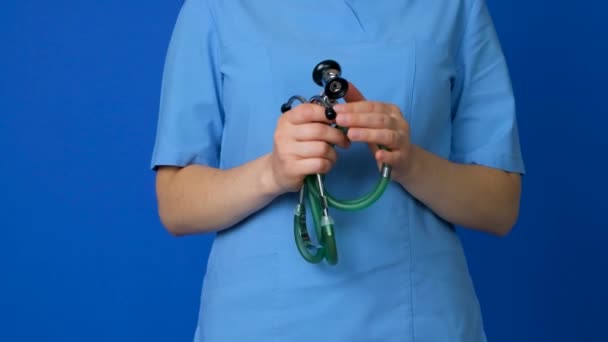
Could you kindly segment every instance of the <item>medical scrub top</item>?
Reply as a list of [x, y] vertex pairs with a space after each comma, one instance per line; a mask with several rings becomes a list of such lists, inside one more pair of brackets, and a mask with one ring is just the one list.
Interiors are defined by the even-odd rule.
[[[477, 164], [512, 172], [523, 173], [513, 94], [507, 67], [485, 0], [368, 1], [364, 0], [318, 0], [296, 1], [274, 0], [186, 0], [179, 14], [168, 49], [162, 85], [159, 121], [151, 166], [200, 164], [222, 169], [235, 168], [271, 152], [281, 104], [294, 94], [309, 98], [322, 90], [311, 78], [316, 63], [330, 58], [342, 66], [342, 76], [357, 86], [367, 99], [397, 104], [411, 128], [411, 142], [441, 157], [460, 163]], [[335, 265], [306, 263], [294, 243], [293, 218], [298, 193], [283, 194], [262, 209], [215, 236], [204, 277], [198, 324], [193, 333], [195, 342], [259, 341], [294, 342], [327, 341], [486, 342], [480, 307], [455, 226], [441, 218], [396, 182], [391, 183], [382, 197], [368, 209], [347, 213], [331, 208], [340, 261]], [[367, 145], [354, 142], [349, 149], [338, 148], [338, 164], [325, 176], [327, 190], [338, 199], [354, 199], [372, 190], [380, 173]]]

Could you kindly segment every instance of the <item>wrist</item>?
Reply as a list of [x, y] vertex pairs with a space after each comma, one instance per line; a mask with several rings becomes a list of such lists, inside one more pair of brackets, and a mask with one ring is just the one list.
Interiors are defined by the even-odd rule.
[[422, 165], [422, 152], [421, 148], [416, 145], [411, 144], [407, 153], [404, 165], [400, 167], [396, 175], [396, 179], [398, 183], [405, 187], [415, 181], [418, 174], [420, 174], [420, 170]]
[[280, 195], [284, 192], [281, 186], [276, 180], [272, 163], [272, 156], [269, 154], [263, 156], [260, 160], [261, 164], [259, 181], [260, 179], [260, 187], [264, 195], [269, 196], [275, 197]]

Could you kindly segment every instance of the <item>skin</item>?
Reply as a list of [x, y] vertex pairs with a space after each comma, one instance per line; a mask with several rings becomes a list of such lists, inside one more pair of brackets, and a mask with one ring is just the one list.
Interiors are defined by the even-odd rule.
[[[410, 142], [409, 126], [398, 107], [387, 103], [367, 101], [352, 83], [344, 103], [335, 106], [337, 114], [335, 123], [349, 128], [347, 136], [330, 126], [321, 106], [309, 104], [299, 105], [279, 117], [275, 131], [273, 150], [264, 156], [235, 168], [222, 170], [199, 165], [190, 165], [182, 168], [172, 167], [160, 167], [157, 173], [156, 184], [158, 208], [161, 221], [170, 233], [177, 236], [212, 232], [227, 229], [262, 208], [279, 195], [299, 190], [305, 177], [310, 174], [329, 172], [336, 162], [337, 154], [330, 144], [346, 149], [353, 142], [367, 143], [379, 164], [386, 163], [392, 166], [392, 179], [445, 220], [460, 226], [499, 236], [508, 235], [518, 218], [521, 188], [520, 175], [482, 166], [457, 164], [433, 154]], [[391, 151], [377, 150], [377, 145], [387, 146]]]

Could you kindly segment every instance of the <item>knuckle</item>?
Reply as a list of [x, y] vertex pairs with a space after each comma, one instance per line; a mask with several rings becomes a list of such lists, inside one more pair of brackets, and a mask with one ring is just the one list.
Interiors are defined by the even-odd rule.
[[323, 159], [322, 158], [319, 162], [319, 167], [320, 173], [324, 173], [329, 172], [331, 168], [331, 164], [330, 161]]
[[332, 163], [334, 163], [336, 162], [338, 157], [337, 152], [333, 149], [332, 148], [328, 154], [328, 157]]
[[311, 115], [311, 111], [312, 111], [309, 104], [304, 104], [297, 106], [294, 112], [294, 114], [299, 120], [297, 121], [306, 121], [310, 120]]
[[312, 132], [316, 138], [319, 138], [324, 136], [325, 134], [325, 127], [322, 125], [315, 125], [313, 129], [312, 128]]
[[401, 130], [401, 133], [402, 137], [409, 139], [410, 134], [410, 130], [409, 126], [406, 126], [405, 128]]
[[398, 132], [394, 131], [391, 131], [391, 144], [392, 146], [396, 146], [398, 145], [400, 136]]
[[303, 121], [307, 122], [311, 120], [312, 115], [310, 107], [307, 104], [306, 106], [302, 106], [302, 108], [299, 114], [299, 118]]
[[393, 146], [394, 140], [394, 136], [393, 132], [386, 130], [383, 135], [383, 140], [387, 146]]
[[281, 141], [283, 138], [283, 134], [281, 130], [276, 130], [274, 134], [274, 137], [273, 137], [275, 141]]
[[365, 129], [360, 128], [358, 129], [354, 129], [352, 130], [355, 135], [359, 140], [363, 140], [371, 138], [373, 139], [374, 138], [374, 134], [372, 130], [372, 132], [369, 132]]
[[314, 112], [316, 107], [318, 107], [319, 106], [313, 103], [306, 103], [301, 106], [306, 109], [307, 112], [312, 113]]
[[292, 109], [281, 116], [279, 120], [279, 124], [283, 123], [284, 124], [287, 122], [294, 122], [297, 118], [299, 115], [299, 106], [297, 107]]
[[339, 131], [334, 133], [333, 140], [336, 146], [337, 145], [341, 145], [348, 144], [349, 140], [348, 135], [343, 133]]
[[306, 106], [308, 115], [311, 120], [315, 118], [317, 116], [323, 111], [323, 107], [321, 105], [310, 103], [308, 103], [304, 106]]
[[370, 102], [372, 101], [365, 103], [363, 110], [369, 112], [377, 112], [379, 107], [377, 102]]
[[329, 144], [323, 142], [322, 145], [321, 150], [323, 155], [326, 156], [331, 155], [334, 150]]
[[388, 144], [389, 134], [390, 133], [386, 130], [380, 130], [373, 132], [370, 136], [370, 141], [380, 144], [384, 145]]
[[381, 115], [381, 123], [383, 126], [384, 127], [391, 127], [392, 119], [389, 115], [383, 114], [385, 115]]
[[322, 167], [322, 159], [318, 158], [316, 159], [314, 159], [311, 163], [311, 168], [312, 168], [311, 172], [315, 173], [319, 173]]

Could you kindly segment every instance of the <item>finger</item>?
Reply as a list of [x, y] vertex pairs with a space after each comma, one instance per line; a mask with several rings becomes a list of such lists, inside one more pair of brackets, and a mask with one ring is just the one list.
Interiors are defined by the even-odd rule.
[[350, 142], [345, 134], [338, 129], [322, 123], [311, 123], [309, 124], [305, 124], [293, 126], [294, 129], [293, 138], [298, 141], [322, 141], [345, 148], [350, 147]]
[[304, 159], [317, 158], [326, 159], [334, 163], [337, 159], [337, 154], [334, 148], [330, 145], [324, 142], [318, 141], [307, 142], [295, 143], [292, 148], [294, 154], [297, 158]]
[[345, 102], [350, 102], [365, 101], [364, 97], [357, 87], [352, 84], [352, 83], [348, 82], [348, 90], [344, 98]]
[[341, 126], [353, 128], [353, 127], [368, 128], [386, 128], [393, 129], [397, 127], [397, 123], [396, 119], [392, 116], [383, 112], [373, 112], [369, 113], [344, 113], [340, 115], [336, 118], [336, 123]]
[[375, 144], [384, 146], [390, 149], [399, 149], [402, 140], [402, 136], [398, 131], [387, 129], [379, 129], [357, 128], [351, 128], [348, 132], [348, 136], [350, 140], [355, 141], [366, 142], [371, 144]]
[[335, 111], [339, 114], [346, 113], [370, 113], [374, 112], [385, 113], [392, 115], [396, 115], [400, 113], [400, 110], [394, 105], [377, 101], [364, 101], [360, 102], [356, 102], [341, 104], [334, 106]]
[[314, 174], [324, 174], [329, 172], [334, 164], [333, 162], [327, 159], [319, 158], [310, 158], [306, 159], [302, 159], [297, 161], [295, 166], [297, 167], [298, 173], [303, 176]]
[[393, 166], [395, 166], [401, 158], [401, 154], [402, 152], [400, 150], [392, 151], [383, 150], [379, 149], [374, 153], [376, 160], [380, 163], [387, 164]]
[[314, 122], [332, 123], [327, 118], [325, 114], [325, 108], [319, 105], [308, 103], [296, 106], [284, 114], [284, 117], [291, 123], [296, 125]]
[[377, 144], [374, 144], [368, 143], [368, 146], [371, 151], [373, 155], [376, 155], [376, 152], [380, 149]]

